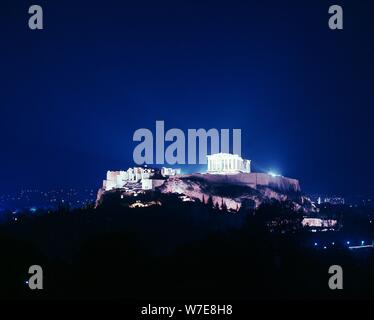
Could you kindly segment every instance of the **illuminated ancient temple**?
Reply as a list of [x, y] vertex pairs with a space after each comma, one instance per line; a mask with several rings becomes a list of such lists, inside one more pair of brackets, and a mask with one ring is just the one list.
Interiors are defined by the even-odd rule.
[[207, 155], [208, 161], [208, 173], [215, 173], [219, 174], [220, 173], [224, 174], [231, 173], [237, 173], [241, 172], [250, 173], [250, 160], [246, 160], [236, 154], [222, 153], [217, 153], [219, 154]]

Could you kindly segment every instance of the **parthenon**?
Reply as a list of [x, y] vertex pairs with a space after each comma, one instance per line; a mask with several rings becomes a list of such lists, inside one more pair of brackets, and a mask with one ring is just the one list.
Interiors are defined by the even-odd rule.
[[241, 172], [250, 173], [250, 160], [246, 160], [236, 154], [222, 153], [217, 153], [219, 154], [207, 155], [208, 161], [208, 173], [237, 173]]

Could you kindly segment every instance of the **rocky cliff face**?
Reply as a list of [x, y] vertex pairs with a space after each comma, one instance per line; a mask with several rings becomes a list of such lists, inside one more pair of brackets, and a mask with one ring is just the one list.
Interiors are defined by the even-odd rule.
[[285, 184], [278, 187], [275, 185], [261, 185], [251, 186], [250, 184], [242, 183], [235, 176], [236, 181], [231, 181], [232, 177], [222, 176], [220, 177], [208, 175], [188, 175], [170, 178], [158, 189], [163, 193], [174, 193], [183, 194], [191, 198], [198, 199], [203, 202], [207, 203], [211, 200], [215, 206], [221, 207], [225, 206], [228, 210], [238, 211], [242, 206], [256, 208], [262, 203], [274, 199], [280, 201], [292, 201], [296, 209], [302, 209], [306, 211], [314, 210], [309, 200], [301, 195], [297, 182], [296, 188], [294, 182], [290, 187]]
[[[184, 195], [192, 199], [196, 199], [222, 209], [223, 208], [233, 211], [237, 211], [241, 208], [256, 208], [261, 204], [268, 201], [275, 200], [282, 202], [287, 201], [292, 202], [296, 210], [302, 209], [305, 212], [315, 211], [316, 209], [308, 198], [302, 196], [298, 180], [281, 177], [272, 177], [268, 175], [259, 173], [254, 173], [244, 174], [226, 175], [201, 174], [181, 175], [170, 177], [160, 186], [155, 188], [162, 193], [168, 193]], [[100, 203], [102, 198], [106, 192], [103, 189], [99, 189], [96, 205]]]

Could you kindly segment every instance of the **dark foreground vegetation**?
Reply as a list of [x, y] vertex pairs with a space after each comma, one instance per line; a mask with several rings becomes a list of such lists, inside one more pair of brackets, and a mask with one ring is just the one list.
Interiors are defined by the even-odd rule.
[[[200, 203], [183, 202], [175, 196], [158, 195], [161, 204], [145, 208], [128, 208], [126, 200], [118, 200], [118, 195], [112, 195], [97, 209], [91, 208], [71, 210], [62, 208], [56, 212], [44, 213], [27, 216], [0, 226], [1, 277], [0, 297], [10, 299], [57, 299], [61, 298], [76, 299], [104, 298], [151, 299], [215, 298], [238, 299], [317, 299], [374, 298], [374, 255], [371, 249], [357, 252], [338, 246], [324, 250], [317, 249], [310, 245], [309, 234], [299, 229], [301, 214], [293, 211], [287, 204], [274, 203], [265, 205], [256, 211], [244, 209], [237, 213], [228, 213]], [[25, 283], [29, 278], [28, 267], [35, 264], [42, 266], [44, 273], [44, 291], [31, 291]], [[342, 266], [344, 271], [344, 290], [331, 291], [328, 287], [328, 267], [336, 264]], [[267, 222], [276, 218], [288, 222], [279, 229], [269, 233]], [[367, 237], [372, 234], [372, 229], [364, 228]]]

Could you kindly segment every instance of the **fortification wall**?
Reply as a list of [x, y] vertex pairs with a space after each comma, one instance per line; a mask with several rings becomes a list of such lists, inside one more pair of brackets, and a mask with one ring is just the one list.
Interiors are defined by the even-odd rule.
[[237, 174], [198, 174], [186, 175], [187, 178], [189, 176], [202, 178], [206, 180], [211, 183], [226, 184], [233, 184], [251, 186], [249, 187], [255, 188], [259, 186], [264, 186], [276, 189], [282, 191], [289, 191], [300, 192], [300, 186], [298, 180], [285, 177], [281, 176], [272, 176], [268, 174], [264, 173], [239, 173]]

